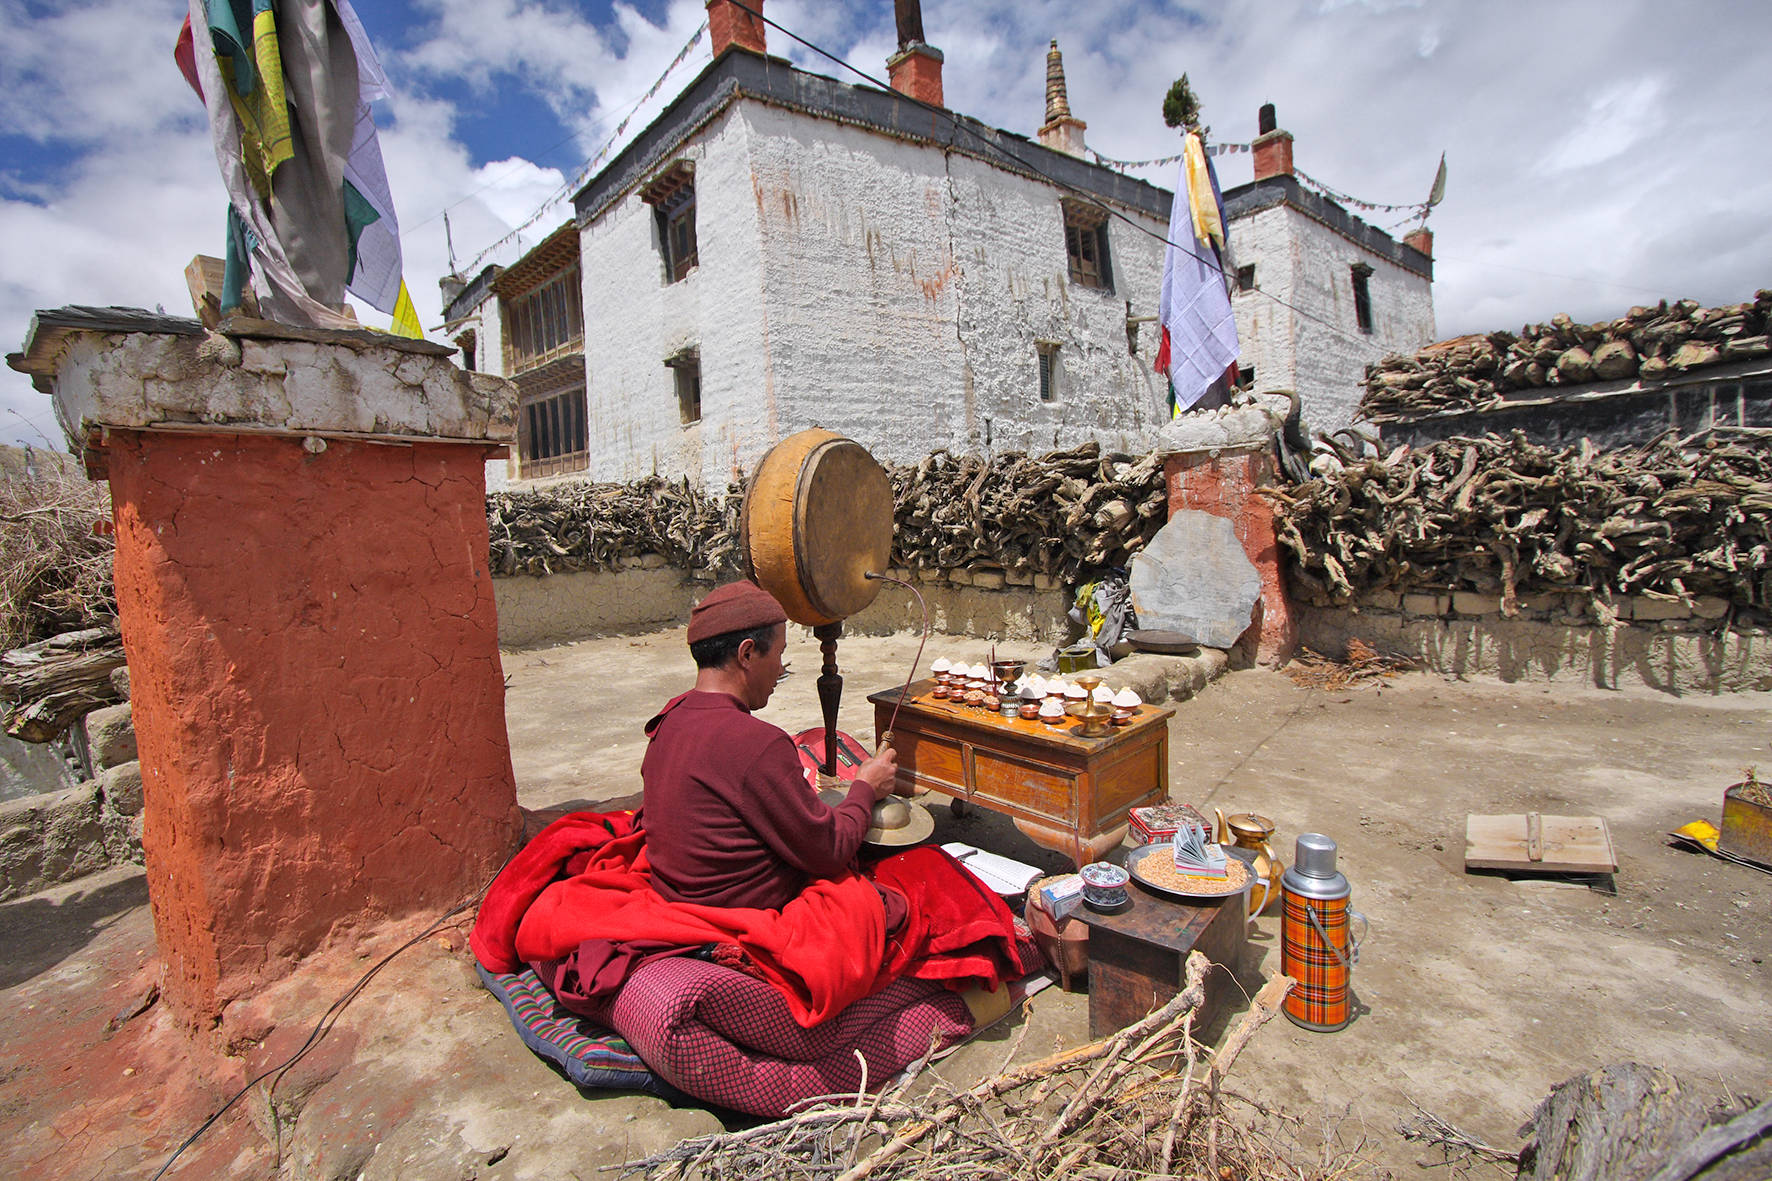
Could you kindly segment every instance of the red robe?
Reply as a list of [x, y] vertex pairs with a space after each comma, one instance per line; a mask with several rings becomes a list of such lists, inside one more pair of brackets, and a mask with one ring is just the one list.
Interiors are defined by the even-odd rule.
[[670, 702], [649, 724], [643, 816], [573, 814], [548, 827], [503, 870], [488, 893], [469, 943], [482, 965], [497, 973], [532, 964], [566, 1008], [595, 1015], [637, 965], [649, 957], [712, 944], [734, 944], [786, 999], [797, 1022], [810, 1028], [905, 973], [962, 987], [974, 979], [993, 987], [1026, 971], [1008, 907], [939, 848], [911, 849], [875, 867], [876, 881], [852, 871], [871, 814], [873, 790], [858, 783], [834, 810], [821, 803], [807, 786], [791, 738], [724, 694], [691, 691]]
[[653, 889], [670, 902], [779, 910], [817, 879], [834, 879], [852, 867], [870, 821], [875, 796], [866, 784], [856, 783], [836, 809], [826, 805], [809, 789], [792, 738], [779, 728], [752, 716], [735, 697], [693, 690], [674, 699], [646, 725], [651, 740], [641, 766], [645, 800], [635, 825], [645, 828]]
[[1037, 967], [1038, 953], [1021, 946], [1007, 906], [940, 848], [915, 847], [879, 863], [874, 873], [909, 902], [903, 927], [888, 939], [876, 883], [856, 873], [814, 882], [780, 911], [670, 903], [651, 889], [646, 836], [626, 814], [575, 813], [550, 825], [512, 859], [489, 889], [470, 937], [470, 948], [486, 970], [504, 974], [532, 964], [570, 1010], [595, 1015], [635, 966], [653, 954], [721, 943], [740, 946], [764, 979], [783, 993], [797, 1022], [810, 1028], [903, 974], [962, 986], [975, 981], [992, 987]]

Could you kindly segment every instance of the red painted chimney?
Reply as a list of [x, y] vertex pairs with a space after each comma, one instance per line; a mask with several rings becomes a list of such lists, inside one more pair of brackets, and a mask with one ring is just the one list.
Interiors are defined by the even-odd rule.
[[1289, 132], [1278, 129], [1274, 105], [1270, 103], [1262, 105], [1258, 119], [1259, 136], [1253, 141], [1253, 180], [1260, 181], [1277, 175], [1293, 175], [1293, 138]]
[[744, 9], [730, 0], [707, 0], [707, 11], [713, 58], [717, 59], [729, 49], [736, 48], [762, 55], [766, 53], [765, 26], [761, 18], [764, 0], [746, 0]]
[[1424, 226], [1410, 231], [1402, 239], [1404, 244], [1413, 248], [1429, 258], [1433, 258], [1433, 232]]
[[923, 103], [938, 107], [945, 107], [942, 80], [943, 53], [924, 42], [919, 0], [894, 0], [899, 49], [887, 61], [889, 84], [893, 89]]

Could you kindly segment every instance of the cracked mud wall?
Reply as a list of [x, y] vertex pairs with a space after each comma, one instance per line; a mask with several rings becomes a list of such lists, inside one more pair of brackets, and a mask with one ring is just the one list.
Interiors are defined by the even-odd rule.
[[144, 848], [168, 996], [191, 1019], [215, 1014], [227, 1000], [278, 976], [341, 929], [415, 911], [444, 909], [481, 884], [512, 848], [520, 830], [503, 710], [504, 692], [487, 552], [481, 448], [438, 445], [390, 446], [336, 442], [314, 455], [294, 439], [114, 433], [111, 472], [117, 540], [116, 579], [144, 779]]

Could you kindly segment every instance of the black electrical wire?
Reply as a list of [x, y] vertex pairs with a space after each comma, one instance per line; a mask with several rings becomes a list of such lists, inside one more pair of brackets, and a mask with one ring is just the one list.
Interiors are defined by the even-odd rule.
[[273, 1093], [282, 1076], [325, 1038], [351, 1001], [355, 999], [375, 976], [395, 958], [440, 929], [452, 918], [476, 905], [496, 877], [496, 873], [467, 900], [452, 908], [429, 926], [377, 962], [333, 1003], [319, 1020], [304, 1043], [288, 1058], [251, 1079], [174, 1150], [172, 1154], [154, 1175], [151, 1181], [159, 1181], [180, 1157], [189, 1148], [241, 1099], [261, 1082], [275, 1075], [270, 1088]]

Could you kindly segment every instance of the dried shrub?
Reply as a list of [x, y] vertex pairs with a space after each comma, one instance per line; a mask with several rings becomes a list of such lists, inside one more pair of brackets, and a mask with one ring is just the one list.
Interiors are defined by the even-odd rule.
[[69, 456], [41, 450], [5, 448], [4, 479], [0, 483], [0, 652], [66, 632], [107, 624], [116, 613], [112, 576], [113, 542], [109, 535], [95, 535], [94, 526], [111, 520], [108, 486], [88, 480]]

